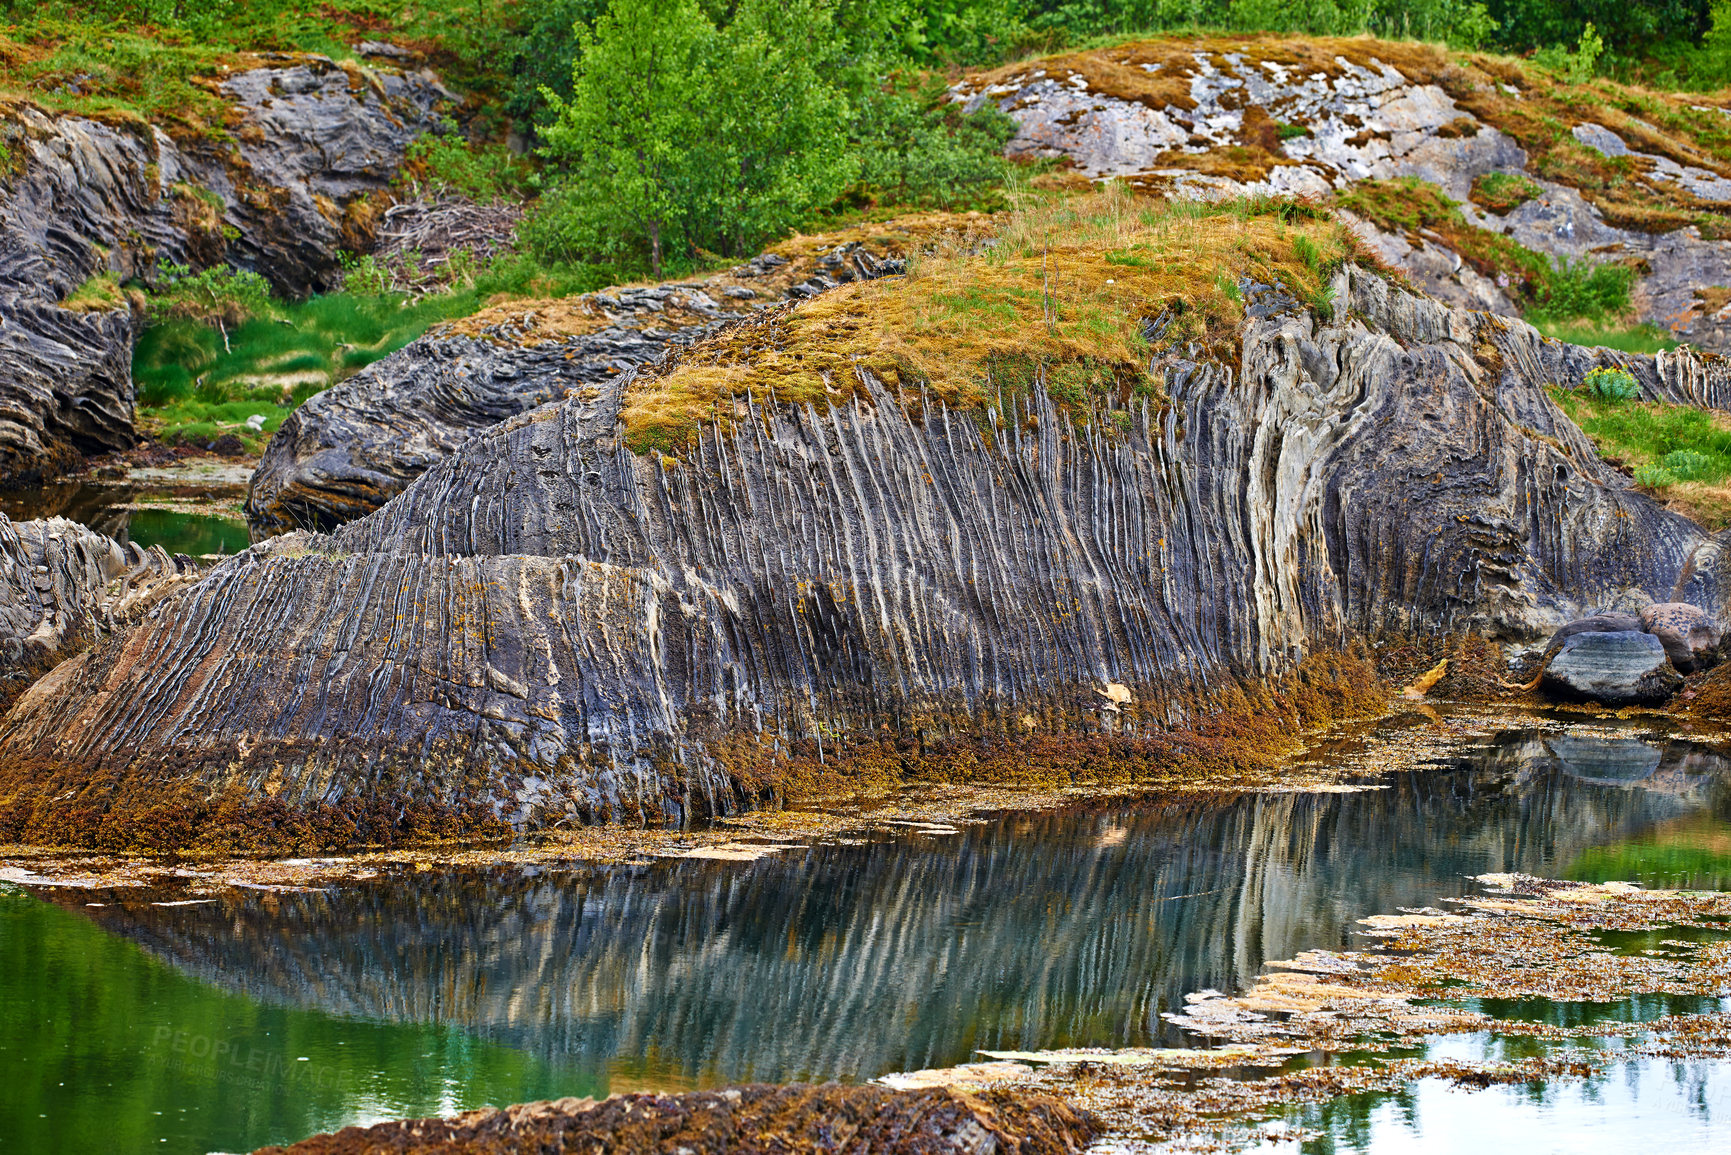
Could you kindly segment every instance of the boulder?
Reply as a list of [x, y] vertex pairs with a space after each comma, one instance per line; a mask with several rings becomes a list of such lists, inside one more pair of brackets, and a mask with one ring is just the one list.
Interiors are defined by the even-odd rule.
[[1699, 607], [1683, 602], [1664, 602], [1647, 607], [1640, 616], [1642, 628], [1660, 640], [1673, 667], [1681, 673], [1687, 674], [1701, 671], [1717, 664], [1722, 633], [1714, 620]]
[[1642, 632], [1644, 628], [1641, 620], [1637, 615], [1622, 613], [1603, 613], [1576, 619], [1564, 625], [1553, 634], [1546, 648], [1546, 652], [1553, 653], [1559, 649], [1567, 639], [1583, 633]]
[[171, 558], [158, 547], [147, 550], [121, 543], [72, 521], [59, 517], [15, 523], [0, 513], [0, 705], [9, 704], [46, 671], [109, 632], [149, 610], [163, 595], [197, 580], [197, 569], [185, 558]]
[[1684, 682], [1680, 674], [1671, 666], [1661, 641], [1652, 634], [1636, 631], [1582, 632], [1567, 638], [1544, 672], [1543, 683], [1548, 690], [1569, 698], [1594, 701], [1613, 706], [1654, 705], [1666, 701]]

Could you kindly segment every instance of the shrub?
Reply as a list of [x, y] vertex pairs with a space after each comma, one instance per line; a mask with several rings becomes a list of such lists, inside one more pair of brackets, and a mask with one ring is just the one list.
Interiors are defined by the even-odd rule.
[[986, 203], [1003, 183], [1008, 167], [1001, 150], [1017, 131], [1014, 120], [991, 105], [964, 116], [954, 104], [939, 104], [942, 86], [922, 93], [884, 93], [868, 95], [856, 121], [867, 129], [856, 143], [862, 162], [859, 183], [864, 190], [901, 204], [950, 209]]
[[1560, 255], [1538, 278], [1534, 302], [1529, 312], [1531, 317], [1548, 320], [1582, 319], [1603, 321], [1625, 316], [1630, 310], [1630, 295], [1637, 273], [1632, 267], [1613, 263], [1595, 264], [1585, 259], [1575, 260]]
[[1640, 390], [1632, 374], [1620, 368], [1599, 367], [1586, 374], [1582, 382], [1582, 388], [1592, 396], [1600, 400], [1617, 403], [1633, 400], [1639, 396]]
[[159, 321], [174, 319], [194, 320], [216, 325], [221, 331], [267, 313], [272, 305], [269, 283], [259, 274], [226, 266], [216, 266], [196, 272], [183, 265], [168, 263], [159, 266], [149, 305], [152, 316]]
[[1649, 464], [1638, 467], [1634, 472], [1634, 479], [1640, 485], [1656, 489], [1676, 484], [1680, 479], [1660, 464]]
[[1703, 479], [1713, 470], [1714, 461], [1705, 454], [1689, 449], [1679, 449], [1666, 454], [1659, 464], [1679, 481], [1691, 481]]
[[473, 145], [458, 132], [422, 135], [408, 147], [400, 182], [413, 194], [419, 196], [452, 193], [477, 202], [486, 202], [522, 196], [529, 173], [529, 164], [502, 145]]

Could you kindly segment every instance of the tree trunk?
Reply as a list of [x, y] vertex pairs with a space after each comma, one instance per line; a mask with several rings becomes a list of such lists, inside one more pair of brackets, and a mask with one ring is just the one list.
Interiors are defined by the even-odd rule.
[[662, 273], [662, 257], [661, 230], [659, 220], [650, 220], [649, 225], [651, 248], [652, 272], [655, 279], [660, 280]]

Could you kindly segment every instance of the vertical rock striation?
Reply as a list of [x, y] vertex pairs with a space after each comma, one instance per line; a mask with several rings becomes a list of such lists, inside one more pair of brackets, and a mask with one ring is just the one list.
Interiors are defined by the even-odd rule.
[[707, 430], [686, 461], [632, 454], [621, 442], [618, 385], [537, 408], [483, 432], [374, 514], [327, 536], [290, 534], [223, 564], [158, 616], [53, 671], [0, 723], [0, 797], [41, 830], [55, 825], [47, 788], [87, 808], [206, 807], [214, 797], [261, 799], [302, 811], [377, 801], [491, 813], [522, 828], [600, 817], [676, 816], [731, 810], [776, 783], [765, 775], [790, 748], [840, 760], [876, 741], [1013, 743], [1026, 733], [1101, 732], [1146, 739], [1203, 716], [1238, 687], [1290, 674], [1306, 654], [1367, 638], [1420, 636], [1468, 626], [1506, 637], [1539, 635], [1634, 588], [1722, 611], [1726, 596], [1723, 558], [1697, 525], [1661, 509], [1603, 463], [1543, 391], [1546, 381], [1577, 378], [1595, 354], [1544, 339], [1522, 322], [1458, 312], [1350, 268], [1336, 280], [1337, 317], [1326, 323], [1277, 290], [1251, 285], [1237, 364], [1170, 352], [1155, 364], [1169, 398], [1072, 419], [1039, 390], [967, 413], [893, 395], [862, 371], [863, 400], [823, 409], [749, 406], [740, 421]]

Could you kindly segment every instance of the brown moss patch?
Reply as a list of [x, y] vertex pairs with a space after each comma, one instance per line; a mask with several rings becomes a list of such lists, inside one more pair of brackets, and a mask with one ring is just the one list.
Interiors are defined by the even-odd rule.
[[[788, 806], [810, 801], [897, 790], [913, 784], [971, 784], [1023, 789], [1135, 786], [1142, 789], [1187, 791], [1248, 788], [1277, 782], [1290, 757], [1302, 747], [1304, 734], [1340, 720], [1382, 715], [1390, 692], [1366, 653], [1324, 653], [1311, 656], [1290, 674], [1269, 681], [1228, 679], [1184, 704], [1167, 701], [1126, 704], [1122, 730], [1106, 732], [1092, 712], [1041, 711], [1037, 718], [1018, 708], [974, 718], [923, 719], [894, 733], [847, 735], [820, 748], [811, 740], [795, 742], [790, 749], [770, 750], [749, 737], [716, 742], [711, 751], [747, 795], [763, 805]], [[1169, 706], [1187, 707], [1194, 722], [1169, 729], [1159, 720]]]
[[1162, 315], [1179, 319], [1168, 338], [1226, 343], [1241, 319], [1240, 279], [1281, 284], [1302, 300], [1323, 304], [1328, 277], [1359, 249], [1355, 237], [1321, 210], [1286, 201], [1248, 200], [1208, 205], [1137, 200], [1115, 184], [1084, 198], [1031, 201], [999, 224], [988, 244], [965, 242], [916, 257], [904, 277], [851, 285], [700, 343], [663, 371], [638, 375], [626, 395], [622, 412], [628, 443], [637, 452], [683, 453], [706, 424], [727, 425], [744, 412], [744, 400], [820, 406], [842, 403], [864, 392], [868, 375], [900, 394], [911, 410], [933, 399], [957, 409], [977, 409], [1003, 392], [1041, 383], [1059, 402], [1085, 411], [1093, 397], [1153, 392], [1145, 327]]
[[699, 1155], [838, 1155], [842, 1152], [881, 1152], [887, 1155], [940, 1155], [981, 1146], [1022, 1155], [1070, 1155], [1085, 1148], [1100, 1131], [1092, 1118], [1051, 1096], [951, 1090], [898, 1091], [871, 1085], [752, 1085], [724, 1091], [616, 1095], [599, 1104], [587, 1099], [567, 1099], [480, 1110], [446, 1119], [426, 1119], [349, 1128], [284, 1147], [262, 1148], [256, 1155], [379, 1155], [414, 1152], [418, 1155], [475, 1155], [507, 1151], [605, 1151], [613, 1155], [661, 1155], [667, 1151]]

